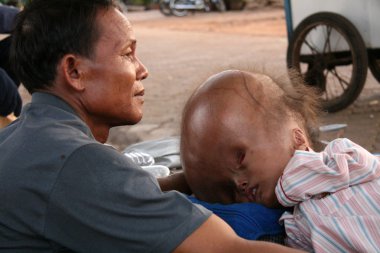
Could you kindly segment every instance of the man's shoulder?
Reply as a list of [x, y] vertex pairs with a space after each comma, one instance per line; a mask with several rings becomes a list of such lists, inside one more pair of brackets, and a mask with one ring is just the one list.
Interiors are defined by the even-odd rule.
[[0, 132], [0, 151], [8, 155], [10, 160], [16, 159], [20, 162], [27, 160], [37, 160], [42, 163], [45, 162], [49, 164], [59, 160], [58, 157], [67, 157], [76, 150], [83, 146], [90, 144], [96, 144], [102, 146], [93, 137], [89, 128], [75, 115], [69, 112], [54, 108], [50, 110], [47, 105], [44, 109], [33, 110], [27, 106], [20, 117], [14, 122]]

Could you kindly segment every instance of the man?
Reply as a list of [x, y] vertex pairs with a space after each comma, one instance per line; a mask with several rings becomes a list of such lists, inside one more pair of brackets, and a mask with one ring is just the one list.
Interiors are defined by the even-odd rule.
[[15, 29], [11, 53], [18, 76], [32, 96], [32, 102], [25, 107], [19, 119], [0, 133], [0, 249], [7, 252], [224, 252], [290, 251], [290, 249], [268, 243], [246, 241], [240, 238], [222, 221], [203, 208], [194, 205], [177, 191], [162, 192], [156, 180], [114, 149], [103, 144], [107, 139], [110, 127], [139, 122], [142, 116], [142, 107], [144, 100], [144, 88], [141, 81], [148, 76], [147, 70], [136, 56], [136, 40], [130, 23], [111, 0], [33, 0], [19, 15]]

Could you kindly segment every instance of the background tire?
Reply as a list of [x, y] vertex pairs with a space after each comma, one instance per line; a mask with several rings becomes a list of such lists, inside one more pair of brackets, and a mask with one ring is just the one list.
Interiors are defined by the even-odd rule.
[[244, 0], [225, 0], [226, 9], [229, 10], [242, 10], [244, 9], [246, 5], [246, 1]]
[[[186, 10], [180, 9], [182, 10], [177, 9], [173, 8], [175, 9], [172, 9], [172, 14], [178, 17], [182, 17], [188, 15], [188, 10]], [[185, 4], [188, 2], [185, 0], [175, 0], [174, 3], [174, 7], [177, 4]]]
[[372, 73], [375, 78], [379, 83], [380, 81], [380, 49], [375, 49], [377, 50], [369, 50], [368, 53], [369, 66]]
[[212, 1], [214, 6], [215, 6], [216, 10], [220, 11], [221, 12], [225, 12], [226, 10], [226, 6], [224, 0], [214, 0], [216, 1]]
[[[334, 13], [326, 12], [320, 12], [312, 15], [303, 20], [296, 28], [288, 46], [287, 55], [287, 64], [288, 68], [296, 70], [301, 73], [306, 83], [316, 87], [321, 91], [322, 104], [323, 108], [329, 112], [335, 112], [345, 108], [355, 101], [360, 94], [364, 86], [366, 79], [368, 64], [366, 48], [362, 38], [360, 34], [352, 23], [342, 16]], [[347, 49], [337, 51], [337, 45], [342, 45]]]
[[168, 0], [159, 0], [159, 9], [162, 14], [166, 16], [168, 16], [172, 15], [172, 12], [170, 8], [170, 1]]

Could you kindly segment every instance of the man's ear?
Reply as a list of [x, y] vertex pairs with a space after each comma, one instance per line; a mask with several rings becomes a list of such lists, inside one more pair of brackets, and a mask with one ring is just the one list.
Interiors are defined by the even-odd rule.
[[296, 150], [307, 150], [307, 148], [309, 145], [308, 141], [307, 140], [306, 136], [303, 130], [299, 128], [295, 128], [291, 131], [293, 132], [293, 136], [294, 148]]
[[61, 68], [62, 78], [64, 78], [66, 82], [65, 83], [71, 87], [69, 88], [72, 88], [78, 91], [83, 91], [85, 88], [83, 82], [83, 74], [82, 69], [83, 59], [73, 54], [66, 54], [61, 60], [60, 65], [59, 63], [59, 68]]

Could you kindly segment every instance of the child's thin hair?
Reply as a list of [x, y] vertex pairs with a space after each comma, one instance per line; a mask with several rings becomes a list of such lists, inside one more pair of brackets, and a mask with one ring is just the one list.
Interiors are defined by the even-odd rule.
[[[313, 146], [318, 143], [319, 131], [318, 129], [319, 125], [319, 116], [321, 112], [321, 103], [319, 94], [317, 89], [311, 86], [305, 84], [300, 74], [294, 70], [289, 70], [289, 79], [284, 77], [276, 78], [271, 77], [274, 81], [284, 92], [280, 99], [283, 100], [276, 104], [278, 105], [272, 104], [279, 112], [283, 112], [284, 109], [288, 110], [304, 130]], [[280, 119], [282, 115], [287, 115], [286, 112], [279, 114]], [[285, 103], [286, 108], [282, 107]]]

